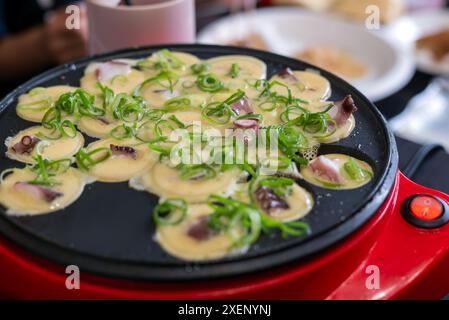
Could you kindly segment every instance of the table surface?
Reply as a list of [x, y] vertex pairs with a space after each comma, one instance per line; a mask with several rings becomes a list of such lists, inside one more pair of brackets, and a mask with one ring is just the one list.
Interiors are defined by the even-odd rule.
[[[430, 154], [418, 169], [412, 180], [427, 187], [439, 190], [449, 194], [449, 154], [443, 150], [439, 150]], [[405, 87], [395, 94], [376, 103], [377, 106], [387, 119], [399, 114], [406, 106], [412, 97], [424, 90], [433, 78], [433, 76], [417, 71], [411, 81]], [[396, 137], [399, 153], [399, 166], [401, 170], [405, 167], [416, 152], [422, 145], [403, 139]]]

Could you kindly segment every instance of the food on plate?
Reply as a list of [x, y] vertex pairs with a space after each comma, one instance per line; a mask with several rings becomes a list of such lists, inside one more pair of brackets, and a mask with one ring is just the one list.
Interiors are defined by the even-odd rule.
[[358, 1], [350, 0], [336, 0], [329, 11], [353, 19], [364, 22], [369, 18], [371, 14], [375, 13], [374, 9], [378, 9], [380, 22], [386, 24], [391, 22], [400, 17], [404, 10], [404, 0], [356, 0]]
[[131, 181], [131, 186], [156, 194], [163, 199], [168, 198], [181, 198], [190, 203], [197, 203], [206, 202], [210, 194], [229, 196], [233, 194], [237, 182], [241, 173], [240, 170], [232, 169], [221, 172], [219, 169], [204, 164], [194, 165], [179, 165], [175, 167], [170, 166], [168, 163], [158, 162], [140, 178]]
[[13, 215], [35, 215], [47, 213], [63, 209], [75, 201], [81, 194], [85, 185], [89, 180], [81, 171], [70, 166], [71, 162], [69, 158], [55, 161], [50, 161], [38, 156], [34, 166], [21, 169], [16, 168], [7, 170], [2, 173], [0, 179], [0, 203], [9, 209], [7, 213]]
[[230, 81], [233, 79], [262, 79], [266, 78], [266, 73], [267, 69], [266, 64], [262, 61], [256, 58], [248, 56], [236, 55], [227, 55], [229, 56], [224, 56], [212, 58], [207, 60], [207, 62], [210, 67], [210, 73], [215, 75], [221, 79], [219, 80]]
[[[200, 204], [188, 206], [180, 200], [172, 200], [161, 203], [155, 211], [163, 214], [163, 220], [159, 218], [155, 219], [157, 226], [156, 239], [165, 250], [174, 256], [188, 260], [207, 260], [222, 257], [228, 255], [234, 251], [232, 238], [228, 237], [224, 232], [219, 232], [212, 228], [208, 224], [208, 219], [214, 211], [206, 204]], [[176, 218], [171, 222], [165, 217], [167, 213], [163, 212], [172, 206], [170, 214], [172, 216], [178, 215], [179, 216], [185, 215], [186, 217], [177, 223]], [[247, 248], [236, 249], [242, 252]], [[235, 231], [240, 233], [240, 230]]]
[[311, 70], [309, 71], [293, 71], [288, 68], [282, 70], [272, 78], [271, 81], [278, 82], [285, 85], [274, 85], [272, 90], [286, 96], [287, 92], [287, 88], [295, 98], [302, 99], [306, 101], [317, 101], [326, 100], [331, 94], [331, 87], [329, 81], [318, 73]]
[[175, 72], [179, 75], [183, 74], [182, 75], [191, 73], [191, 67], [196, 64], [200, 62], [199, 58], [191, 54], [183, 52], [170, 51], [165, 49], [156, 52], [150, 56], [137, 62], [136, 67], [147, 75], [147, 77], [157, 75], [161, 71], [171, 71]]
[[347, 155], [341, 154], [327, 154], [325, 155], [321, 155], [309, 163], [310, 164], [301, 170], [301, 174], [305, 180], [320, 187], [332, 189], [352, 189], [360, 187], [368, 183], [373, 178], [373, 171], [370, 165], [363, 161]]
[[352, 55], [345, 51], [337, 48], [325, 46], [311, 46], [300, 52], [295, 55], [296, 58], [317, 66], [346, 79], [354, 79], [362, 77], [367, 74], [367, 67], [355, 59]]
[[449, 28], [442, 30], [436, 32], [422, 37], [416, 41], [416, 45], [417, 49], [421, 50], [425, 50], [431, 53], [432, 58], [437, 62], [440, 62], [449, 55]]
[[144, 145], [132, 139], [119, 140], [111, 138], [93, 142], [83, 149], [77, 154], [77, 163], [80, 168], [87, 172], [98, 181], [107, 182], [118, 182], [127, 181], [138, 174], [142, 174], [146, 169], [150, 167], [153, 162], [157, 160], [156, 155], [152, 152]]
[[365, 22], [371, 11], [367, 12], [367, 8], [379, 8], [380, 15], [379, 17], [381, 23], [390, 23], [400, 16], [404, 10], [404, 0], [274, 0], [274, 3], [286, 5], [299, 5], [317, 11], [325, 11], [360, 21]]
[[40, 122], [45, 114], [52, 106], [60, 96], [64, 93], [71, 92], [76, 90], [76, 88], [68, 86], [62, 85], [48, 87], [47, 88], [39, 87], [34, 88], [26, 94], [20, 96], [16, 109], [17, 115], [22, 118], [29, 121], [34, 122]]
[[82, 134], [78, 132], [74, 126], [67, 126], [61, 130], [44, 126], [34, 126], [21, 131], [14, 136], [6, 139], [5, 143], [7, 147], [6, 155], [12, 159], [26, 163], [35, 163], [34, 156], [39, 155], [48, 160], [59, 160], [72, 157], [84, 146], [84, 138]]
[[265, 51], [269, 50], [269, 47], [265, 40], [264, 40], [260, 34], [254, 33], [252, 33], [242, 38], [238, 39], [237, 39], [229, 43], [229, 45], [251, 48]]
[[333, 3], [337, 0], [274, 0], [275, 5], [276, 4], [287, 5], [300, 5], [313, 10], [319, 11], [323, 11], [329, 9]]
[[145, 74], [141, 71], [131, 68], [135, 62], [131, 61], [121, 61], [113, 60], [100, 63], [92, 63], [87, 67], [84, 75], [80, 80], [80, 86], [91, 94], [96, 95], [101, 94], [101, 89], [98, 84], [99, 83], [112, 89], [116, 93], [132, 93], [135, 87], [145, 79]]
[[264, 213], [277, 220], [284, 221], [292, 221], [300, 219], [310, 212], [313, 206], [313, 199], [310, 193], [303, 188], [296, 184], [294, 180], [285, 177], [269, 176], [265, 176], [255, 181], [251, 186], [251, 194], [256, 204]]
[[[316, 157], [320, 145], [338, 141], [350, 135], [356, 124], [354, 114], [358, 109], [351, 95], [330, 102], [331, 88], [329, 81], [316, 71], [283, 69], [272, 75], [267, 75], [267, 65], [257, 58], [240, 55], [221, 56], [202, 60], [188, 53], [160, 50], [141, 60], [118, 59], [92, 63], [86, 69], [79, 88], [63, 86], [34, 89], [20, 98], [17, 112], [21, 117], [41, 123], [18, 132], [6, 140], [7, 155], [12, 159], [27, 163], [28, 167], [4, 170], [0, 180], [0, 203], [5, 206], [10, 214], [43, 214], [65, 208], [78, 198], [87, 182], [128, 182], [129, 187], [159, 196], [159, 203], [151, 213], [156, 229], [155, 239], [170, 255], [187, 260], [206, 260], [244, 253], [266, 231], [285, 237], [306, 235], [310, 230], [304, 218], [313, 211], [314, 197], [307, 187], [307, 182], [328, 188], [345, 189], [361, 187], [372, 178], [373, 171], [367, 163], [340, 153]], [[88, 145], [84, 145], [84, 135], [90, 136]], [[38, 106], [32, 111], [27, 104]]]

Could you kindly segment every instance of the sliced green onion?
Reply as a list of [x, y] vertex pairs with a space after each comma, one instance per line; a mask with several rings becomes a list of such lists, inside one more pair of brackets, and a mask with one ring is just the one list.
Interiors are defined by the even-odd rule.
[[184, 66], [185, 64], [177, 57], [170, 51], [167, 49], [163, 49], [154, 53], [158, 61], [156, 61], [155, 66], [154, 64], [155, 69], [178, 69]]
[[290, 106], [286, 108], [286, 110], [281, 113], [280, 118], [282, 122], [287, 122], [292, 121], [303, 115], [304, 113], [308, 113], [309, 111], [306, 109], [301, 107], [301, 106], [295, 105], [297, 106]]
[[202, 116], [212, 123], [221, 124], [225, 124], [229, 122], [233, 114], [231, 107], [233, 103], [239, 101], [245, 96], [245, 92], [239, 89], [239, 90], [230, 96], [225, 100], [221, 102], [212, 102], [208, 104], [203, 108], [202, 112]]
[[50, 108], [44, 115], [42, 119], [42, 126], [47, 129], [51, 131], [49, 135], [45, 134], [40, 131], [37, 136], [48, 140], [55, 140], [59, 139], [63, 137], [75, 138], [78, 134], [77, 130], [74, 124], [69, 120], [62, 120], [61, 113], [58, 109], [54, 108]]
[[56, 108], [50, 108], [44, 115], [41, 121], [42, 126], [47, 129], [54, 129], [55, 125], [55, 123], [60, 123], [61, 121], [61, 112]]
[[205, 106], [202, 110], [202, 116], [207, 120], [212, 123], [221, 124], [225, 124], [229, 122], [233, 114], [232, 110], [229, 105], [226, 105], [219, 102], [212, 102]]
[[352, 180], [361, 181], [365, 180], [366, 178], [372, 176], [371, 172], [368, 171], [359, 166], [355, 159], [353, 157], [349, 157], [351, 158], [343, 165], [343, 167], [345, 171]]
[[241, 115], [236, 118], [238, 120], [248, 119], [249, 120], [255, 120], [261, 122], [263, 118], [264, 117], [260, 114], [252, 113], [248, 113], [250, 114], [245, 114]]
[[55, 107], [60, 111], [70, 115], [95, 116], [101, 116], [105, 114], [105, 109], [98, 108], [94, 105], [95, 97], [83, 89], [79, 88], [73, 92], [63, 93], [58, 99], [55, 104]]
[[174, 115], [169, 116], [168, 119], [169, 119], [175, 123], [176, 123], [178, 127], [182, 129], [186, 128], [185, 124], [180, 120], [176, 117], [176, 115], [172, 114]]
[[187, 214], [187, 202], [182, 199], [168, 199], [163, 202], [159, 204], [154, 208], [153, 213], [153, 219], [156, 225], [160, 225], [164, 226], [169, 225], [176, 225], [182, 222], [185, 218]]
[[182, 164], [178, 166], [180, 170], [181, 174], [181, 179], [185, 180], [206, 179], [210, 179], [215, 178], [217, 174], [215, 170], [210, 166], [206, 164], [200, 164], [192, 165]]
[[179, 128], [185, 128], [185, 125], [178, 119], [173, 115], [167, 119], [162, 119], [156, 122], [155, 126], [154, 127], [154, 133], [157, 138], [164, 137], [168, 137], [172, 131], [173, 131]]
[[144, 142], [148, 142], [154, 139], [155, 138], [154, 129], [154, 122], [151, 120], [149, 120], [140, 125], [135, 134], [136, 138]]
[[161, 146], [160, 144], [162, 143], [166, 143], [167, 141], [167, 137], [159, 137], [148, 141], [148, 146], [150, 150], [160, 153], [160, 156], [163, 157], [169, 156], [171, 153], [171, 148]]
[[229, 74], [231, 77], [232, 78], [236, 78], [238, 77], [240, 72], [240, 68], [238, 64], [237, 63], [233, 63], [231, 66], [231, 69]]
[[28, 182], [28, 183], [37, 185], [50, 186], [50, 187], [60, 183], [54, 179], [54, 177], [67, 171], [71, 164], [71, 159], [64, 159], [52, 161], [45, 159], [40, 155], [38, 155], [32, 158], [36, 161], [36, 165], [31, 166], [31, 170], [36, 174], [36, 178]]
[[266, 233], [270, 230], [278, 230], [281, 232], [281, 236], [284, 238], [291, 236], [297, 237], [305, 235], [310, 233], [310, 228], [308, 224], [304, 222], [300, 221], [293, 221], [284, 223], [280, 221], [270, 217], [266, 215], [261, 215], [262, 228]]
[[243, 247], [256, 242], [260, 235], [262, 229], [260, 212], [254, 207], [245, 203], [215, 195], [211, 195], [208, 200], [208, 205], [215, 211], [209, 216], [208, 223], [209, 227], [218, 231], [224, 232], [232, 238], [234, 243], [233, 246], [238, 247]]
[[111, 84], [112, 84], [117, 81], [121, 82], [122, 83], [126, 82], [127, 80], [128, 82], [128, 77], [124, 75], [118, 75], [114, 76], [111, 80]]
[[291, 192], [291, 188], [294, 184], [293, 180], [289, 178], [281, 177], [270, 176], [264, 178], [259, 181], [258, 182], [258, 186], [263, 186], [268, 188], [274, 192], [274, 193], [280, 197], [284, 197], [290, 194]]
[[122, 140], [134, 137], [136, 133], [136, 129], [135, 126], [129, 126], [125, 124], [124, 124], [117, 126], [110, 131], [110, 136], [115, 139], [120, 140]]
[[87, 149], [83, 148], [79, 150], [75, 157], [78, 168], [85, 171], [88, 171], [97, 164], [102, 162], [108, 159], [112, 154], [110, 148], [103, 147], [88, 151]]
[[253, 243], [259, 239], [262, 230], [266, 232], [273, 230], [280, 230], [282, 237], [297, 236], [303, 236], [311, 231], [307, 223], [300, 221], [296, 221], [284, 223], [268, 216], [260, 212], [256, 207], [236, 200], [215, 195], [211, 195], [208, 200], [208, 205], [213, 209], [213, 213], [208, 217], [208, 226], [213, 229], [220, 232], [224, 232], [230, 236], [234, 241], [234, 247], [242, 247]]
[[78, 132], [74, 124], [69, 120], [65, 120], [63, 121], [62, 121], [60, 129], [64, 137], [65, 136], [70, 138], [74, 138], [77, 136]]
[[196, 82], [194, 81], [187, 80], [182, 82], [182, 87], [185, 89], [189, 89], [194, 87]]
[[141, 120], [145, 115], [147, 111], [146, 106], [145, 100], [141, 97], [135, 96], [131, 96], [125, 93], [121, 93], [114, 96], [110, 103], [106, 108], [106, 109], [110, 111], [115, 119], [122, 120], [126, 122], [137, 122]]
[[152, 121], [156, 121], [162, 118], [162, 117], [165, 113], [165, 111], [161, 109], [147, 109], [146, 108], [144, 117], [147, 118]]
[[213, 93], [219, 91], [224, 88], [224, 83], [214, 75], [210, 74], [206, 74], [202, 75], [199, 75], [196, 82], [199, 89], [206, 92], [210, 92]]
[[200, 63], [194, 64], [190, 67], [193, 73], [193, 74], [197, 75], [208, 72], [210, 70], [210, 66], [207, 62], [204, 62]]
[[170, 71], [162, 71], [157, 75], [153, 77], [147, 79], [137, 86], [134, 90], [133, 95], [135, 96], [139, 96], [142, 89], [146, 86], [152, 83], [156, 83], [165, 88], [170, 90], [172, 94], [174, 90], [174, 87], [178, 81], [179, 80], [179, 76], [175, 73]]
[[[324, 138], [329, 136], [333, 134], [337, 129], [337, 125], [335, 121], [328, 113], [332, 105], [330, 105], [323, 111], [313, 113], [303, 108], [296, 106], [293, 108], [298, 108], [302, 113], [297, 117], [293, 119], [288, 120], [284, 125], [291, 126], [298, 126], [303, 128], [304, 132], [312, 135], [317, 138]], [[290, 119], [289, 113], [285, 113], [283, 115], [284, 120]], [[284, 111], [288, 112], [288, 110]]]
[[166, 101], [164, 104], [164, 109], [167, 111], [172, 111], [189, 108], [193, 105], [191, 105], [191, 101], [189, 98], [183, 97], [176, 97]]

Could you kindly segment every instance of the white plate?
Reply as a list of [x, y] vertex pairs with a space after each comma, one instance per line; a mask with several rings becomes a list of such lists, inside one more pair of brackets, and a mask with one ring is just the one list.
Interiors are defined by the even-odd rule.
[[[449, 10], [433, 9], [434, 10], [421, 11], [408, 16], [406, 16], [398, 20], [385, 30], [385, 35], [400, 42], [405, 46], [409, 46], [414, 52], [415, 48], [415, 41], [423, 36], [442, 30], [449, 27]], [[445, 58], [442, 62], [438, 63], [433, 60], [430, 53], [419, 50], [415, 55], [417, 67], [419, 70], [436, 75], [449, 75], [449, 57]]]
[[238, 39], [237, 34], [241, 38], [252, 33], [260, 35], [268, 45], [271, 51], [289, 56], [311, 45], [317, 44], [337, 47], [351, 53], [358, 60], [368, 67], [369, 71], [366, 76], [350, 81], [357, 88], [373, 101], [379, 100], [396, 92], [409, 82], [414, 72], [414, 64], [412, 52], [405, 47], [398, 45], [377, 33], [370, 31], [358, 24], [353, 23], [328, 15], [310, 12], [290, 7], [277, 7], [256, 10], [252, 12], [226, 17], [209, 25], [199, 34], [198, 39], [199, 43], [216, 44], [226, 44]]

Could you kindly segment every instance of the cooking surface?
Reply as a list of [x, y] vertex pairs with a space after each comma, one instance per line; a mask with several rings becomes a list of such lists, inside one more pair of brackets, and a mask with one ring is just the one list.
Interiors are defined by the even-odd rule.
[[[243, 256], [223, 259], [216, 262], [199, 263], [193, 266], [168, 255], [159, 246], [153, 239], [154, 227], [151, 217], [152, 209], [157, 202], [156, 196], [130, 189], [126, 183], [110, 184], [96, 182], [87, 186], [79, 200], [64, 210], [46, 215], [30, 217], [11, 217], [1, 214], [0, 228], [7, 235], [39, 254], [62, 263], [79, 265], [81, 269], [118, 276], [145, 278], [179, 278], [183, 279], [234, 274], [267, 267], [282, 262], [269, 258], [268, 254], [290, 253], [284, 260], [293, 260], [328, 246], [338, 238], [330, 236], [336, 227], [346, 229], [338, 233], [340, 238], [352, 231], [372, 215], [381, 204], [391, 187], [396, 163], [389, 160], [396, 156], [394, 143], [390, 141], [391, 137], [386, 131], [383, 120], [366, 99], [344, 82], [323, 71], [324, 76], [331, 81], [333, 93], [330, 100], [338, 100], [351, 93], [359, 110], [355, 115], [357, 125], [350, 137], [335, 144], [321, 146], [320, 152], [325, 153], [345, 153], [366, 161], [374, 168], [374, 180], [359, 189], [335, 191], [312, 186], [304, 181], [298, 183], [313, 194], [316, 203], [311, 213], [303, 219], [311, 226], [311, 233], [308, 237], [281, 239], [278, 235], [274, 237], [265, 236]], [[58, 68], [35, 79], [18, 89], [1, 103], [0, 129], [0, 141], [31, 125], [15, 114], [16, 97], [34, 87], [62, 84], [78, 86], [85, 67], [91, 60], [84, 60], [78, 63]], [[169, 49], [189, 52], [203, 59], [225, 54], [243, 54], [252, 55], [264, 61], [268, 67], [268, 77], [285, 67], [302, 70], [310, 66], [294, 60], [252, 50], [210, 46], [168, 46]], [[115, 58], [141, 58], [149, 55], [160, 47], [124, 52], [94, 58], [104, 60]], [[0, 169], [23, 166], [5, 157], [6, 147], [2, 143]], [[359, 216], [364, 219], [349, 219], [360, 210]], [[244, 267], [235, 263], [243, 260], [248, 260]], [[258, 257], [265, 258], [263, 263], [256, 263]], [[384, 179], [388, 172], [389, 179]], [[133, 271], [132, 267], [140, 267]], [[378, 196], [372, 197], [379, 191]]]

